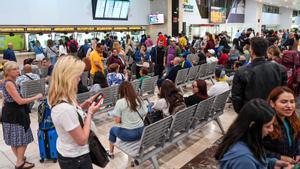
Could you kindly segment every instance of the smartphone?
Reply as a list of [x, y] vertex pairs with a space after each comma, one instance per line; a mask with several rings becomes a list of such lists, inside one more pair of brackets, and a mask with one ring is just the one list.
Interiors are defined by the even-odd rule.
[[100, 93], [95, 100], [96, 103], [99, 104], [97, 103], [103, 104], [104, 99], [104, 95], [101, 93]]

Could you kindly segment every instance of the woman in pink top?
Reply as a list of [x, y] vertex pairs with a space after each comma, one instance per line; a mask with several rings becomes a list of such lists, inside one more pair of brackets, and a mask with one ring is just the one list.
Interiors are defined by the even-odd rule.
[[147, 47], [152, 47], [153, 46], [153, 42], [149, 34], [147, 37], [147, 40], [145, 42], [146, 47], [149, 48]]

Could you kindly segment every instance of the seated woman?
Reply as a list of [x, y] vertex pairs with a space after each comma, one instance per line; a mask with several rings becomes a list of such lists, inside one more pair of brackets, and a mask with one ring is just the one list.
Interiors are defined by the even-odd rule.
[[119, 87], [119, 91], [120, 99], [117, 101], [113, 111], [113, 113], [115, 120], [116, 126], [112, 127], [109, 134], [110, 148], [109, 153], [111, 157], [113, 157], [114, 149], [114, 145], [117, 137], [123, 141], [134, 141], [139, 140], [142, 134], [144, 126], [143, 118], [146, 114], [147, 109], [143, 101], [139, 98], [130, 82], [124, 81]]
[[296, 105], [295, 98], [293, 92], [287, 87], [277, 87], [272, 90], [268, 98], [268, 101], [275, 110], [276, 112], [276, 117], [273, 124], [274, 128], [273, 132], [270, 133], [264, 140], [264, 146], [267, 151], [267, 157], [274, 158], [288, 162], [291, 164], [295, 164], [300, 162], [300, 121], [296, 114], [295, 109]]
[[234, 122], [232, 123], [224, 137], [215, 154], [215, 158], [219, 161], [219, 169], [261, 169], [274, 168], [274, 166], [279, 167], [279, 168], [288, 166], [288, 163], [280, 160], [270, 159], [265, 158], [265, 151], [263, 147], [262, 139], [266, 136], [273, 131], [273, 124], [275, 117], [276, 112], [272, 108], [265, 100], [259, 99], [254, 99], [245, 104], [238, 115]]
[[191, 95], [187, 97], [184, 98], [185, 102], [185, 103], [187, 106], [191, 106], [195, 104], [197, 104], [202, 101], [208, 98], [207, 89], [207, 85], [205, 81], [200, 79], [195, 81], [194, 81], [192, 85], [192, 89], [193, 95]]
[[179, 91], [176, 87], [174, 83], [171, 80], [165, 79], [161, 85], [159, 95], [159, 100], [156, 101], [153, 105], [149, 111], [152, 112], [158, 112], [158, 111], [162, 112], [164, 116], [168, 116], [174, 114], [181, 109], [185, 108], [186, 107], [183, 96], [181, 95]]
[[110, 65], [109, 68], [109, 72], [111, 72], [107, 74], [107, 81], [109, 86], [117, 85], [122, 83], [125, 79], [125, 78], [124, 74], [120, 73], [119, 74], [119, 70], [120, 66], [116, 63], [114, 63]]

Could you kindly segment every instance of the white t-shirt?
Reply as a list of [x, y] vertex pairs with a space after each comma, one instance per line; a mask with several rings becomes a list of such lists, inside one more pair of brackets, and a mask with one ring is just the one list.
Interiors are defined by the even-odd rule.
[[162, 111], [165, 116], [169, 116], [170, 115], [169, 110], [169, 106], [164, 98], [157, 100], [152, 107], [152, 109], [158, 110]]
[[85, 113], [80, 109], [68, 103], [60, 103], [52, 108], [51, 117], [58, 135], [57, 144], [56, 142], [57, 147], [57, 151], [64, 157], [76, 157], [89, 153], [89, 148], [88, 144], [87, 144], [83, 146], [78, 145], [69, 133], [71, 131], [80, 126], [80, 123], [78, 117], [77, 110], [80, 115], [81, 115], [82, 119], [85, 119]]
[[223, 93], [228, 90], [230, 89], [230, 88], [227, 82], [222, 81], [220, 82], [216, 82], [208, 91], [208, 95], [209, 97], [216, 96]]
[[219, 60], [215, 57], [211, 57], [206, 59], [207, 63], [219, 62], [217, 61]]

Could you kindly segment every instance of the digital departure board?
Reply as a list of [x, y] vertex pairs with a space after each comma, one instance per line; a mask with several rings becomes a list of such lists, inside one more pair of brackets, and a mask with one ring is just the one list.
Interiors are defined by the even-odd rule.
[[130, 0], [92, 0], [93, 14], [93, 18], [96, 19], [103, 19], [110, 20], [108, 19], [117, 20], [127, 20], [128, 18], [128, 14], [129, 10]]

